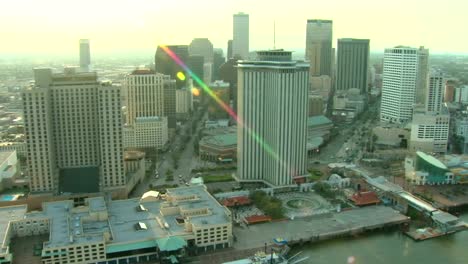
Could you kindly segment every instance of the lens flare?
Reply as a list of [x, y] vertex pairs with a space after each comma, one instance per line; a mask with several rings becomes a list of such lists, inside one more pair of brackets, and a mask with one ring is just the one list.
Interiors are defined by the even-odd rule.
[[195, 96], [199, 96], [200, 94], [200, 90], [196, 88], [192, 88], [191, 91], [194, 97]]
[[186, 77], [184, 73], [179, 71], [176, 75], [179, 80], [184, 81], [185, 81]]
[[[194, 82], [200, 86], [202, 91], [206, 92], [215, 102], [219, 105], [236, 121], [239, 126], [243, 127], [250, 136], [270, 155], [284, 168], [287, 168], [287, 172], [291, 170], [289, 167], [270, 146], [267, 142], [266, 142], [257, 134], [251, 129], [240, 119], [232, 108], [228, 105], [220, 98], [204, 83], [202, 79], [193, 72], [174, 52], [165, 45], [160, 45], [161, 49], [173, 59], [186, 73], [189, 76], [194, 80]], [[199, 94], [200, 90], [197, 89]]]

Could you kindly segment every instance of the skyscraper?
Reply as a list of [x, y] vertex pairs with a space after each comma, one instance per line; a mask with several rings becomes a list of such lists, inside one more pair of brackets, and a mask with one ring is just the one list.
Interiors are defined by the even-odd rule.
[[164, 82], [170, 78], [169, 76], [146, 69], [138, 69], [124, 77], [123, 87], [127, 94], [127, 108], [126, 123], [130, 125], [134, 124], [136, 117], [149, 117], [164, 116]]
[[169, 76], [161, 73], [157, 73], [149, 69], [138, 69], [126, 76], [123, 83], [123, 87], [127, 94], [127, 110], [126, 123], [133, 126], [137, 117], [157, 117], [166, 116], [169, 132], [170, 134], [175, 132], [176, 120], [176, 101], [175, 99], [176, 81]]
[[335, 85], [337, 91], [344, 91], [352, 88], [356, 88], [360, 90], [361, 94], [367, 93], [368, 85], [368, 74], [369, 52], [369, 39], [357, 39], [345, 38], [338, 40], [337, 70], [336, 87]]
[[232, 46], [233, 40], [228, 40], [227, 47], [227, 59], [229, 59], [233, 58], [233, 49], [232, 51], [233, 47]]
[[[177, 73], [181, 72], [185, 73], [184, 69], [175, 62], [162, 48], [158, 46], [155, 56], [155, 68], [156, 72], [166, 74], [164, 75], [169, 75], [172, 79], [176, 80], [176, 85], [178, 89], [185, 87], [187, 79], [183, 79], [177, 78]], [[188, 64], [189, 56], [188, 45], [168, 45], [167, 47], [177, 55], [184, 63]]]
[[212, 63], [214, 54], [213, 45], [208, 38], [194, 38], [190, 44], [189, 47], [189, 54], [190, 56], [195, 55], [199, 55], [204, 57], [204, 62], [207, 63]]
[[241, 12], [233, 15], [233, 29], [232, 52], [232, 56], [239, 56], [243, 59], [247, 59], [249, 55], [249, 15]]
[[257, 52], [258, 59], [254, 61], [240, 61], [238, 65], [238, 117], [245, 125], [238, 125], [238, 176], [241, 180], [248, 181], [262, 180], [274, 185], [282, 185], [291, 184], [306, 174], [307, 117], [309, 65], [291, 60], [291, 52], [279, 50]]
[[103, 191], [120, 191], [125, 190], [126, 180], [124, 169], [122, 142], [122, 127], [120, 95], [120, 88], [107, 83], [99, 83], [95, 72], [76, 72], [74, 68], [66, 68], [64, 73], [52, 73], [51, 69], [34, 69], [35, 85], [23, 91], [22, 96], [24, 108], [25, 126], [29, 170], [31, 178], [30, 188], [34, 192], [60, 192], [83, 193]]
[[90, 52], [90, 44], [89, 39], [80, 39], [79, 43], [80, 57], [80, 67], [82, 71], [86, 71], [85, 72], [90, 70], [91, 63]]
[[382, 93], [380, 117], [381, 122], [406, 123], [412, 119], [413, 112], [413, 108], [416, 102], [416, 93], [417, 89], [423, 89], [418, 87], [418, 84], [424, 85], [424, 76], [427, 76], [427, 57], [428, 51], [422, 47], [418, 49], [404, 46], [397, 46], [397, 47], [385, 49], [384, 57], [383, 76]]
[[430, 72], [429, 61], [429, 50], [421, 46], [418, 50], [418, 69], [416, 89], [415, 96], [415, 100], [416, 104], [420, 105], [424, 105], [426, 102], [428, 86], [429, 76]]
[[443, 73], [435, 70], [431, 72], [429, 79], [429, 83], [427, 91], [426, 100], [426, 112], [439, 113], [441, 112], [444, 100], [444, 91], [446, 83]]
[[310, 72], [311, 76], [315, 76], [326, 75], [332, 77], [332, 30], [333, 24], [332, 20], [308, 19], [307, 23], [305, 59], [310, 62]]

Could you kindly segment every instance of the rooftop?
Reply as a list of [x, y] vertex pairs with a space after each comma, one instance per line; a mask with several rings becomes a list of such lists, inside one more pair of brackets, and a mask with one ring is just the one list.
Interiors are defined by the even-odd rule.
[[200, 142], [200, 144], [208, 145], [223, 146], [232, 146], [237, 145], [237, 134], [235, 133], [230, 133], [228, 134], [223, 134], [203, 137]]
[[16, 206], [0, 207], [0, 239], [2, 240], [2, 244], [0, 249], [0, 253], [4, 253], [7, 249], [8, 245], [4, 243], [7, 241], [6, 236], [10, 227], [10, 222], [22, 219], [26, 213], [27, 209], [27, 205], [20, 205]]
[[0, 164], [4, 162], [8, 159], [9, 159], [11, 155], [14, 155], [16, 151], [0, 151]]
[[320, 116], [313, 116], [308, 118], [308, 125], [310, 126], [314, 126], [325, 125], [332, 124], [332, 121], [323, 115], [318, 115]]
[[448, 169], [446, 165], [444, 164], [436, 158], [430, 155], [423, 153], [425, 152], [417, 151], [416, 153], [418, 157], [422, 158], [422, 159], [431, 164], [441, 169], [446, 170]]

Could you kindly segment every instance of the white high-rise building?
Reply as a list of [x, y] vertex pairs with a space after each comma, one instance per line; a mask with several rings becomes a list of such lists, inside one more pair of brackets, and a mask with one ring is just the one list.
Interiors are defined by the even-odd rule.
[[34, 192], [73, 192], [78, 193], [121, 190], [125, 188], [126, 182], [124, 166], [122, 143], [122, 127], [120, 93], [120, 89], [107, 82], [101, 83], [97, 81], [97, 74], [93, 72], [76, 72], [74, 68], [66, 68], [64, 73], [52, 73], [51, 69], [34, 69], [35, 79], [35, 85], [22, 92], [24, 112], [29, 171], [31, 178], [30, 188]]
[[425, 90], [427, 82], [427, 57], [428, 51], [422, 47], [418, 49], [404, 46], [399, 46], [392, 48], [385, 49], [384, 59], [382, 92], [381, 109], [380, 118], [381, 122], [389, 122], [402, 124], [412, 120], [413, 108], [416, 102], [417, 91]]
[[85, 72], [90, 70], [91, 63], [90, 52], [90, 44], [89, 39], [80, 39], [79, 43], [80, 61], [80, 69]]
[[126, 122], [128, 125], [132, 125], [137, 117], [164, 116], [164, 83], [171, 78], [170, 77], [161, 73], [157, 73], [149, 69], [138, 69], [124, 77], [123, 87], [127, 94], [126, 98], [127, 100], [127, 107]]
[[244, 125], [238, 124], [238, 177], [243, 181], [264, 181], [274, 185], [283, 185], [292, 184], [295, 179], [303, 177], [306, 173], [307, 155], [307, 116], [308, 98], [309, 64], [291, 61], [291, 52], [279, 50], [257, 52], [258, 59], [254, 61], [241, 61], [238, 65], [238, 117]]
[[426, 111], [434, 113], [439, 113], [442, 109], [446, 82], [443, 73], [439, 71], [432, 71], [429, 79], [429, 83], [426, 98]]
[[233, 56], [239, 56], [243, 59], [248, 59], [249, 53], [249, 15], [241, 12], [233, 15], [233, 35], [232, 48]]
[[193, 96], [191, 90], [187, 89], [179, 89], [177, 90], [176, 91], [176, 110], [177, 118], [179, 119], [183, 119], [188, 117], [193, 108]]
[[167, 117], [137, 117], [133, 125], [124, 127], [123, 136], [123, 144], [125, 148], [151, 148], [162, 149], [168, 141], [168, 128]]

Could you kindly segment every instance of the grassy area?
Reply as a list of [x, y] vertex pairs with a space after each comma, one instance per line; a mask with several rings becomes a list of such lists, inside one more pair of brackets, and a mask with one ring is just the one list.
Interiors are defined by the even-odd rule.
[[230, 175], [206, 175], [202, 177], [204, 182], [205, 183], [222, 182], [234, 181], [234, 178]]
[[277, 198], [268, 196], [265, 192], [261, 191], [254, 191], [250, 196], [250, 197], [255, 205], [267, 215], [271, 216], [274, 219], [279, 219], [284, 217], [284, 213], [282, 205], [282, 202], [278, 199]]

